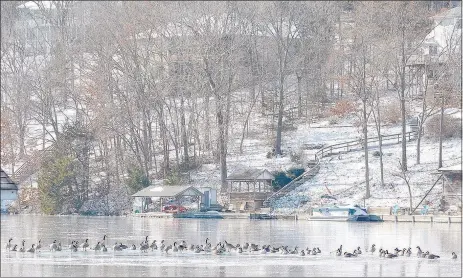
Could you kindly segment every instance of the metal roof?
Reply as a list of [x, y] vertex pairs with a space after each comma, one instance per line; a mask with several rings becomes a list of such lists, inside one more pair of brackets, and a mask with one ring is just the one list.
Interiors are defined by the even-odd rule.
[[132, 195], [132, 197], [167, 197], [188, 196], [199, 196], [203, 194], [196, 188], [192, 186], [158, 186], [154, 185], [145, 188], [139, 191]]
[[0, 189], [3, 190], [18, 190], [18, 189], [17, 185], [13, 182], [3, 169], [0, 169], [1, 174], [0, 177]]
[[242, 180], [246, 181], [253, 180], [273, 180], [275, 179], [273, 175], [267, 170], [266, 169], [262, 170], [262, 169], [247, 168], [245, 169], [238, 170], [234, 172], [227, 177], [227, 180]]

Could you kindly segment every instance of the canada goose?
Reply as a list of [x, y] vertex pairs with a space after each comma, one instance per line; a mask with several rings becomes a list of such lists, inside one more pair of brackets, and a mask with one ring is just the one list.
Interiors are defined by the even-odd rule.
[[[107, 246], [106, 248], [105, 244], [102, 244], [102, 252], [107, 252]], [[77, 249], [76, 248], [76, 250], [77, 250]]]
[[434, 254], [430, 254], [428, 250], [426, 253], [428, 259], [436, 259], [441, 257], [439, 256]]
[[314, 247], [312, 250], [311, 254], [313, 255], [317, 255], [318, 254], [318, 250]]
[[243, 245], [242, 249], [245, 251], [247, 251], [249, 247], [249, 243], [247, 242]]
[[384, 257], [389, 258], [399, 257], [395, 254], [389, 253], [388, 254], [388, 250], [386, 250], [384, 256]]
[[336, 256], [341, 256], [342, 254], [341, 250], [338, 248], [336, 251]]
[[28, 252], [34, 253], [36, 249], [35, 248], [35, 244], [32, 244], [32, 247], [29, 249], [25, 251]]
[[82, 247], [83, 251], [86, 251], [86, 248], [89, 247], [88, 238], [87, 238], [84, 243], [81, 244], [81, 249]]
[[41, 241], [41, 240], [40, 238], [35, 248], [36, 250], [37, 252], [37, 250], [42, 248]]
[[375, 244], [372, 244], [370, 251], [372, 253], [374, 253], [376, 249], [375, 246]]
[[69, 249], [73, 252], [77, 252], [78, 248], [78, 241], [72, 241], [72, 243], [69, 247]]
[[176, 246], [177, 242], [174, 242], [172, 251], [174, 252], [178, 252], [178, 247]]
[[384, 251], [381, 247], [379, 250], [379, 257], [383, 257], [385, 252]]
[[394, 250], [395, 253], [394, 253], [397, 257], [399, 254], [400, 250], [396, 247]]
[[[157, 248], [156, 240], [153, 240], [153, 241], [150, 246], [150, 248], [153, 250], [151, 251], [157, 250], [158, 246]], [[133, 248], [132, 250], [134, 250]]]
[[339, 249], [342, 254], [342, 243], [339, 248]]
[[428, 250], [427, 252], [422, 252], [420, 256], [422, 258], [427, 258], [425, 257], [429, 254]]
[[452, 252], [452, 259], [457, 259], [457, 256], [455, 252]]
[[161, 252], [164, 251], [164, 250], [166, 246], [164, 243], [164, 239], [163, 241], [162, 239], [160, 249]]
[[[185, 251], [188, 247], [187, 248], [187, 244], [184, 239], [182, 242], [183, 243], [178, 246], [178, 249], [181, 253], [185, 248]], [[207, 238], [206, 240], [206, 246], [210, 246], [211, 245], [207, 243]]]
[[305, 254], [304, 250], [301, 250], [300, 252], [300, 256], [305, 256]]
[[19, 252], [25, 252], [26, 250], [24, 244], [25, 244], [25, 240], [23, 240], [22, 243], [22, 245], [20, 249], [19, 248]]
[[56, 251], [62, 251], [61, 241], [60, 243], [59, 241], [56, 249]]
[[97, 251], [101, 250], [101, 246], [99, 240], [96, 245], [92, 248], [90, 248], [94, 250]]
[[362, 254], [362, 252], [360, 248], [360, 247], [361, 246], [357, 247], [357, 254]]
[[242, 253], [243, 252], [243, 248], [241, 247], [242, 246], [238, 247], [238, 253]]
[[17, 251], [17, 245], [16, 243], [10, 251]]
[[409, 247], [406, 252], [406, 256], [409, 257], [410, 257], [411, 253], [412, 255], [411, 247]]
[[415, 247], [418, 249], [417, 254], [418, 257], [421, 257], [423, 253], [420, 247], [419, 246]]
[[8, 251], [10, 250], [12, 246], [11, 241], [14, 239], [10, 238], [8, 241], [8, 242], [5, 247]]
[[102, 244], [106, 244], [106, 240], [107, 236], [106, 233], [103, 237], [103, 239]]
[[358, 251], [356, 250], [354, 250], [352, 254], [353, 254], [354, 257], [357, 257], [358, 255]]
[[262, 245], [262, 247], [260, 253], [262, 254], [266, 254], [267, 253], [267, 249], [265, 245]]
[[354, 254], [347, 252], [342, 253], [344, 254], [344, 257], [354, 257]]
[[113, 251], [122, 251], [122, 249], [118, 243], [116, 241], [113, 247]]
[[134, 244], [133, 243], [130, 249], [132, 250], [136, 250], [136, 245]]
[[321, 253], [321, 249], [320, 251], [319, 247], [316, 247], [317, 253]]
[[57, 246], [56, 241], [55, 239], [51, 245], [50, 243], [50, 251], [56, 251], [57, 250]]
[[207, 243], [205, 247], [204, 245], [204, 252], [209, 253], [211, 252], [211, 246], [209, 242], [208, 245]]
[[309, 255], [311, 254], [312, 250], [307, 248], [306, 250], [306, 254]]
[[144, 242], [140, 244], [139, 250], [142, 252], [147, 252], [148, 248], [149, 250], [149, 245]]
[[195, 249], [195, 245], [193, 244], [191, 244], [189, 248], [190, 251], [194, 251]]
[[127, 245], [120, 243], [119, 246], [121, 249], [126, 249], [129, 247]]
[[167, 255], [168, 251], [172, 249], [172, 245], [171, 244], [165, 248], [165, 251]]
[[236, 250], [236, 246], [233, 245], [229, 243], [225, 240], [224, 241], [228, 250], [229, 253], [231, 249], [232, 249]]

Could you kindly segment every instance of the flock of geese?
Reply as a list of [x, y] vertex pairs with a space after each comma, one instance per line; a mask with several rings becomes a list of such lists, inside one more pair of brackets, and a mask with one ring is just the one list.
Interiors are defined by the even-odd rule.
[[[185, 240], [172, 242], [173, 244], [166, 245], [164, 240], [160, 240], [159, 247], [156, 239], [149, 243], [147, 235], [144, 240], [140, 243], [138, 247], [134, 244], [130, 246], [124, 244], [116, 241], [112, 247], [113, 252], [126, 250], [139, 250], [142, 252], [154, 251], [158, 250], [162, 253], [175, 252], [209, 253], [218, 255], [233, 252], [242, 253], [246, 252], [254, 254], [258, 254], [277, 253], [285, 255], [296, 255], [303, 256], [320, 254], [321, 250], [317, 247], [300, 249], [296, 245], [293, 249], [286, 246], [259, 245], [252, 243], [246, 243], [242, 246], [239, 244], [233, 245], [225, 240], [219, 242], [213, 246], [207, 237], [204, 244], [198, 245], [192, 244], [188, 245]], [[102, 241], [98, 241], [95, 245], [91, 246], [88, 239], [79, 244], [79, 241], [73, 240], [67, 249], [72, 252], [76, 252], [80, 249], [84, 251], [90, 250], [106, 252], [108, 251], [106, 244], [108, 237], [104, 235]], [[33, 243], [31, 247], [26, 249], [25, 244], [25, 240], [22, 240], [21, 245], [18, 250], [18, 244], [12, 244], [13, 239], [11, 237], [6, 245], [6, 251], [30, 252], [31, 253], [39, 252], [45, 248], [39, 239], [38, 243]], [[379, 257], [390, 258], [395, 258], [401, 256], [411, 257], [413, 250], [409, 247], [400, 249], [396, 247], [390, 254], [388, 250], [378, 249]], [[363, 253], [360, 247], [351, 252], [343, 251], [342, 245], [336, 250], [329, 253], [331, 254], [335, 252], [336, 256], [343, 256], [348, 258], [357, 257]], [[418, 245], [416, 255], [421, 258], [434, 259], [440, 258], [439, 255], [433, 254], [428, 251], [424, 253]], [[63, 250], [60, 241], [55, 240], [47, 247], [50, 251], [54, 252]], [[373, 244], [368, 252], [374, 254], [377, 246]], [[455, 252], [452, 252], [452, 259], [457, 259]]]

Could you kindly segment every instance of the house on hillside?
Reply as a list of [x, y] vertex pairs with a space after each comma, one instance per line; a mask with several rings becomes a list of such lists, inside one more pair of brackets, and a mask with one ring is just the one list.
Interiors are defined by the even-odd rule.
[[431, 18], [433, 22], [433, 28], [425, 38], [419, 40], [415, 46], [410, 42], [409, 48], [415, 51], [408, 60], [407, 64], [408, 70], [408, 77], [411, 83], [411, 86], [409, 91], [412, 96], [421, 96], [425, 89], [425, 85], [427, 80], [428, 86], [432, 85], [441, 77], [439, 73], [442, 67], [446, 67], [448, 63], [455, 59], [459, 59], [461, 55], [461, 6], [449, 9], [445, 9]]
[[263, 202], [273, 194], [272, 185], [272, 181], [276, 179], [268, 170], [264, 169], [265, 170], [259, 169], [248, 168], [235, 171], [226, 178], [229, 183], [229, 203], [237, 210], [245, 211], [248, 210], [255, 210], [259, 209], [263, 206]]
[[6, 212], [8, 211], [8, 207], [10, 206], [12, 202], [18, 199], [18, 189], [17, 185], [13, 182], [3, 169], [0, 169], [1, 173], [0, 180], [0, 185], [1, 213]]

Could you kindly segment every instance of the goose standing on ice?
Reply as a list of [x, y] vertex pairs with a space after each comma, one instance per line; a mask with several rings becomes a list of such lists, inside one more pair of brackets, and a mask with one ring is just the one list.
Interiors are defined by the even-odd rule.
[[452, 252], [452, 259], [457, 259], [457, 256], [455, 252]]
[[17, 245], [16, 243], [10, 251], [17, 251]]
[[106, 248], [105, 244], [102, 244], [102, 252], [107, 252], [107, 246]]
[[122, 251], [122, 249], [118, 243], [116, 242], [113, 247], [113, 251]]
[[35, 248], [36, 250], [37, 251], [42, 248], [41, 241], [41, 240], [40, 238]]
[[101, 246], [99, 240], [97, 243], [92, 249], [96, 251], [100, 251], [101, 250]]
[[374, 253], [376, 249], [375, 246], [375, 244], [372, 244], [370, 251], [372, 253]]
[[61, 241], [60, 243], [59, 241], [56, 249], [56, 251], [62, 251]]
[[50, 251], [56, 251], [58, 247], [56, 243], [56, 241], [55, 239], [51, 245], [50, 243]]
[[19, 248], [19, 252], [25, 252], [26, 250], [24, 244], [25, 244], [25, 240], [23, 240], [22, 243], [22, 245], [20, 249]]
[[168, 251], [172, 249], [172, 245], [170, 245], [166, 247], [164, 251], [165, 251], [166, 255], [168, 252]]
[[132, 243], [131, 250], [136, 250], [136, 246], [137, 245], [133, 244]]
[[11, 248], [12, 247], [12, 243], [10, 242], [14, 239], [12, 238], [11, 237], [8, 241], [8, 242], [5, 247], [9, 252]]
[[87, 238], [84, 243], [81, 244], [81, 249], [82, 247], [83, 251], [86, 251], [86, 248], [89, 247], [88, 238]]
[[152, 240], [154, 241], [151, 243], [150, 248], [153, 250], [151, 251], [157, 250], [158, 246], [157, 248], [156, 240]]

